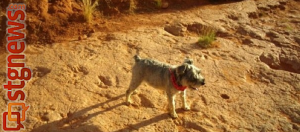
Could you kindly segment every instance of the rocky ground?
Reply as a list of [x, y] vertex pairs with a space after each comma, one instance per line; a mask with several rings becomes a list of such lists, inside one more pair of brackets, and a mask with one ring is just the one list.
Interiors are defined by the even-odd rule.
[[[231, 132], [257, 131], [264, 132], [300, 132], [300, 38], [299, 34], [300, 24], [300, 3], [296, 0], [243, 0], [245, 1], [218, 5], [209, 5], [185, 10], [150, 14], [138, 14], [122, 18], [135, 23], [144, 23], [132, 29], [124, 30], [117, 32], [98, 32], [90, 34], [78, 41], [78, 36], [71, 38], [66, 42], [49, 45], [29, 45], [26, 50], [26, 65], [33, 70], [33, 78], [27, 84], [25, 89], [27, 96], [26, 101], [30, 106], [27, 116], [25, 132], [91, 132], [114, 131], [121, 132], [138, 131], [142, 132], [149, 131], [172, 131]], [[131, 77], [132, 56], [138, 53], [143, 57], [152, 58], [176, 65], [180, 64], [186, 56], [190, 56], [195, 61], [195, 65], [201, 68], [208, 83], [198, 91], [188, 89], [188, 101], [191, 106], [191, 111], [185, 111], [181, 109], [181, 101], [177, 99], [177, 111], [179, 115], [178, 119], [170, 118], [167, 111], [167, 102], [166, 95], [161, 91], [154, 89], [146, 84], [141, 85], [137, 93], [131, 97], [134, 103], [131, 107], [124, 104], [125, 99], [124, 95]], [[199, 38], [197, 32], [207, 26], [218, 29], [217, 38], [218, 48], [201, 49], [196, 43]], [[6, 53], [1, 53], [0, 82], [6, 82]], [[5, 90], [1, 89], [0, 110], [4, 111], [8, 102]], [[154, 27], [151, 23], [156, 23]]]

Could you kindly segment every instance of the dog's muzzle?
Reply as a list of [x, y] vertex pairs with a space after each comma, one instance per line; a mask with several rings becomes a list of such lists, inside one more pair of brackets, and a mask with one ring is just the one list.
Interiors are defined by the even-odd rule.
[[[202, 86], [205, 85], [205, 79], [203, 79], [200, 83]], [[198, 88], [191, 86], [189, 87], [195, 90], [198, 90]]]
[[203, 85], [205, 85], [205, 79], [203, 79], [201, 83]]

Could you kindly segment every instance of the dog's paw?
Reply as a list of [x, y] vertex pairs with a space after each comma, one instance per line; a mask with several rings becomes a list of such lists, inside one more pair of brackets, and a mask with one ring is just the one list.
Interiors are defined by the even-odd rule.
[[137, 90], [134, 90], [132, 94], [135, 95], [133, 94], [138, 94]]
[[126, 105], [128, 105], [128, 106], [132, 104], [132, 101], [128, 100], [127, 102], [126, 100]]
[[176, 113], [170, 113], [170, 116], [175, 119], [179, 117], [178, 116]]
[[189, 106], [185, 106], [184, 109], [185, 111], [189, 111], [190, 109], [190, 107]]

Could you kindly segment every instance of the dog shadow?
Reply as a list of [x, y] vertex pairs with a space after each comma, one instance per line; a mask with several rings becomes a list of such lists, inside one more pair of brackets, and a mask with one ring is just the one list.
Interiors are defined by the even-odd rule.
[[121, 132], [135, 130], [139, 130], [141, 128], [152, 124], [163, 120], [169, 119], [170, 117], [168, 113], [164, 113], [164, 114], [159, 115], [153, 118], [149, 119], [145, 121], [134, 124], [130, 124], [126, 127], [122, 129], [114, 131], [115, 132]]
[[[110, 111], [125, 104], [125, 102], [119, 103], [103, 110], [90, 114], [87, 115], [85, 114], [92, 110], [111, 102], [116, 101], [126, 96], [123, 94], [118, 96], [117, 96], [110, 99], [104, 102], [90, 106], [86, 108], [80, 110], [74, 113], [68, 113], [67, 117], [60, 120], [49, 123], [46, 124], [33, 129], [29, 132], [54, 132], [52, 131], [59, 132], [83, 132], [81, 131], [90, 132], [102, 132], [105, 130], [102, 130], [97, 126], [89, 124], [85, 124], [85, 121], [86, 122], [92, 118]], [[169, 119], [171, 118], [169, 114], [170, 113], [163, 113], [147, 120], [134, 124], [130, 124], [126, 127], [115, 131], [113, 132], [119, 132], [135, 130], [139, 130], [139, 129], [152, 124], [160, 121]], [[192, 123], [187, 123], [190, 127], [191, 128], [198, 130], [203, 130], [203, 128], [194, 123], [190, 122]], [[177, 108], [179, 109], [176, 109], [177, 113], [182, 113], [186, 112], [181, 108]]]
[[[126, 127], [125, 128], [114, 131], [115, 132], [122, 132], [126, 131], [139, 130], [139, 129], [147, 126], [160, 121], [169, 119], [171, 118], [169, 114], [170, 113], [165, 113], [160, 115], [159, 115], [144, 121], [134, 124], [130, 124]], [[177, 108], [179, 109], [176, 109], [177, 113], [182, 113], [186, 112], [181, 108]], [[197, 125], [192, 125], [196, 128], [200, 128]], [[176, 120], [178, 119], [174, 119], [172, 120]], [[198, 129], [200, 130], [202, 129]]]
[[125, 97], [125, 94], [123, 94], [116, 97], [114, 97], [104, 102], [85, 108], [74, 113], [68, 113], [66, 118], [64, 118], [60, 120], [49, 123], [46, 124], [33, 129], [29, 132], [50, 132], [54, 131], [59, 132], [59, 131], [66, 132], [80, 132], [84, 131], [97, 132], [103, 132], [103, 130], [100, 130], [99, 127], [93, 125], [89, 125], [83, 124], [92, 118], [96, 116], [112, 110], [123, 105], [125, 105], [125, 102], [117, 104], [106, 109], [105, 110], [93, 113], [86, 116], [84, 115], [88, 112], [94, 109], [102, 106], [113, 101], [119, 100], [120, 98]]

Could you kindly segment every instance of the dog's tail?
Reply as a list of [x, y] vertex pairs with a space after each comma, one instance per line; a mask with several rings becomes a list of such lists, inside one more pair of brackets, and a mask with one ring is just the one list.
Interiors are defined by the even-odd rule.
[[134, 56], [135, 62], [138, 62], [142, 59], [137, 55]]

